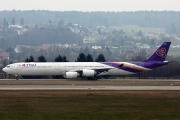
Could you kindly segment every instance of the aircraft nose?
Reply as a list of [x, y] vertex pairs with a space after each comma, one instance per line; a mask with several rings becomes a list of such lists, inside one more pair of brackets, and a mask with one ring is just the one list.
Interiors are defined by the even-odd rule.
[[6, 72], [6, 68], [3, 68], [2, 71]]

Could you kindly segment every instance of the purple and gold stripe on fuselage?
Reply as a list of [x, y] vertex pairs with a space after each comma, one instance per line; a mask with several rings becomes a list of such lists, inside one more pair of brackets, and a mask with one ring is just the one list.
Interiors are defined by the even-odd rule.
[[140, 62], [139, 64], [135, 63], [131, 62], [133, 63], [127, 62], [105, 62], [102, 64], [105, 64], [119, 69], [130, 72], [135, 73], [143, 72], [144, 71], [151, 70], [151, 69], [143, 67], [143, 63], [141, 67]]

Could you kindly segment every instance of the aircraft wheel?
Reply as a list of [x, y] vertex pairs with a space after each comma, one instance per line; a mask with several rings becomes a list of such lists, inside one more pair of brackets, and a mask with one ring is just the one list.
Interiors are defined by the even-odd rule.
[[19, 80], [19, 76], [14, 77], [17, 79], [15, 80]]
[[6, 74], [4, 74], [4, 79], [6, 79]]

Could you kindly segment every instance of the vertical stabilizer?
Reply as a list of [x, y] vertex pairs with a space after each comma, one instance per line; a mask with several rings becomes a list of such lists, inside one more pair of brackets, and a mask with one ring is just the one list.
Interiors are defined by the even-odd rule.
[[152, 55], [151, 57], [150, 57], [146, 60], [143, 62], [154, 61], [165, 61], [167, 55], [171, 42], [164, 42]]

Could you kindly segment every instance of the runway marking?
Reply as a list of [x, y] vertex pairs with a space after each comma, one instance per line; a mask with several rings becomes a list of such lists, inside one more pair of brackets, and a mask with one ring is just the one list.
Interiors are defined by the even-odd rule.
[[103, 86], [99, 85], [95, 86], [94, 84], [94, 86], [88, 85], [90, 86], [86, 85], [73, 85], [75, 86], [69, 85], [0, 85], [0, 90], [180, 90], [180, 86], [108, 86], [110, 85], [106, 86], [107, 85]]

